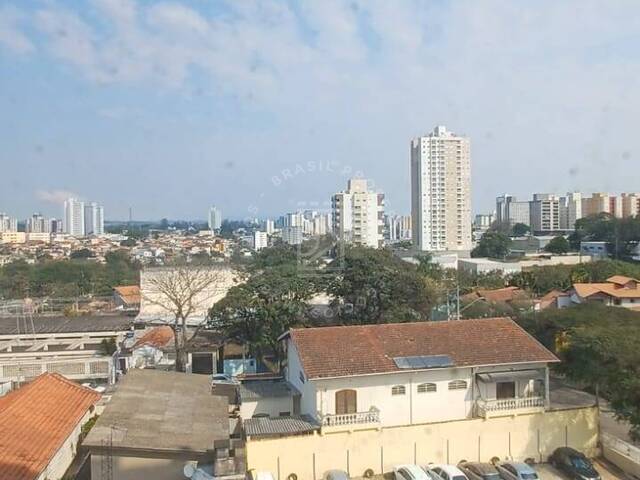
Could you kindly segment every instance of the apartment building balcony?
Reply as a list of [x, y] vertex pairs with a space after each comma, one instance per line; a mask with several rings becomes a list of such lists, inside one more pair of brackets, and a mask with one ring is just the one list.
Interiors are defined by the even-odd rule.
[[531, 396], [529, 397], [499, 399], [480, 399], [476, 400], [476, 415], [484, 419], [501, 416], [515, 415], [544, 412], [546, 404], [546, 399], [541, 396]]
[[332, 430], [354, 430], [372, 428], [377, 428], [380, 424], [380, 412], [377, 408], [373, 407], [369, 411], [363, 412], [346, 413], [340, 414], [320, 414], [320, 423], [323, 429], [328, 428]]

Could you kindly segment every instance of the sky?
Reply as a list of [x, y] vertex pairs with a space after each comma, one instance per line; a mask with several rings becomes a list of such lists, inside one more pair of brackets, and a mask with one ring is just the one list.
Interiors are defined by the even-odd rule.
[[74, 1], [0, 0], [0, 210], [23, 219], [35, 211], [61, 216], [61, 200], [70, 195], [104, 204], [106, 219], [126, 219], [131, 207], [134, 219], [205, 219], [210, 204], [219, 206], [227, 218], [267, 217], [301, 209], [327, 209], [331, 194], [344, 189], [350, 176], [362, 176], [385, 195], [388, 213], [410, 213], [409, 141], [441, 124], [471, 138], [473, 212], [492, 212], [497, 194], [509, 193], [526, 199], [534, 192], [640, 191], [640, 4], [635, 0], [539, 0], [534, 2], [487, 0], [304, 0], [216, 0], [168, 1], [102, 0]]

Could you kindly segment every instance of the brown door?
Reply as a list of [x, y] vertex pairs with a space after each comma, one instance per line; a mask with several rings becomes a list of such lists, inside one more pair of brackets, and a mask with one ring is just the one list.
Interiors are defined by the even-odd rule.
[[335, 396], [336, 410], [336, 414], [340, 414], [357, 413], [357, 395], [355, 390], [343, 390], [336, 392]]
[[497, 382], [496, 385], [496, 399], [508, 399], [515, 398], [515, 382]]

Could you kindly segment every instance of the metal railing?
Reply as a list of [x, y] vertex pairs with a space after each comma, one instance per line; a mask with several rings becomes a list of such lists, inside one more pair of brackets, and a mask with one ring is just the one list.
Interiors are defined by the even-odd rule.
[[538, 408], [544, 408], [545, 404], [545, 397], [533, 396], [531, 397], [525, 397], [505, 399], [494, 399], [492, 400], [478, 399], [476, 404], [478, 409], [478, 415], [485, 416], [488, 414], [513, 411], [521, 409]]
[[16, 362], [8, 364], [0, 364], [0, 378], [4, 381], [27, 381], [47, 372], [61, 374], [70, 379], [76, 380], [91, 379], [109, 379], [112, 371], [110, 357], [90, 359], [71, 359], [59, 361], [53, 361], [50, 359], [43, 359], [39, 361], [23, 362]]
[[606, 433], [602, 433], [601, 436], [602, 445], [611, 449], [629, 458], [634, 462], [640, 465], [640, 447], [635, 446], [616, 437]]
[[372, 424], [380, 422], [380, 411], [374, 407], [370, 410], [366, 412], [361, 412], [342, 414], [326, 414], [321, 416], [322, 420], [322, 426], [344, 426], [353, 425]]

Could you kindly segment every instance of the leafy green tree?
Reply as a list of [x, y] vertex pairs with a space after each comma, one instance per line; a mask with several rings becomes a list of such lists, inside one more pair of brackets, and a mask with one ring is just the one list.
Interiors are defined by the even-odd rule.
[[512, 228], [510, 233], [514, 236], [518, 237], [527, 235], [531, 230], [529, 226], [523, 223], [516, 223]]
[[545, 345], [559, 356], [562, 361], [556, 368], [567, 377], [604, 397], [608, 400], [618, 418], [628, 421], [631, 426], [630, 436], [640, 440], [640, 352], [637, 347], [640, 341], [640, 313], [617, 307], [608, 307], [597, 304], [585, 304], [565, 309], [544, 311], [535, 315], [527, 315], [519, 318], [520, 324]]
[[282, 346], [278, 339], [284, 333], [293, 326], [306, 324], [307, 302], [316, 291], [316, 285], [311, 277], [302, 275], [294, 265], [281, 265], [253, 273], [246, 283], [232, 287], [224, 298], [213, 306], [210, 312], [211, 325], [223, 332], [226, 339], [248, 345], [250, 355], [263, 359], [272, 355], [278, 365], [283, 357]]
[[554, 254], [565, 254], [569, 252], [571, 247], [567, 239], [563, 236], [557, 236], [550, 240], [549, 242], [544, 248], [545, 251]]
[[511, 239], [506, 234], [494, 231], [487, 231], [482, 237], [477, 247], [472, 250], [471, 256], [474, 257], [504, 258], [509, 252], [509, 248], [511, 244]]
[[360, 247], [348, 247], [341, 262], [341, 269], [328, 291], [335, 298], [334, 305], [338, 312], [339, 321], [344, 324], [365, 324], [416, 321], [427, 319], [432, 305], [437, 301], [436, 292], [429, 289], [429, 285], [419, 273], [417, 267], [404, 261], [393, 255], [391, 251]]

